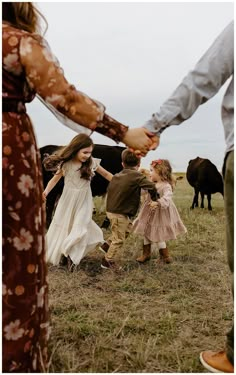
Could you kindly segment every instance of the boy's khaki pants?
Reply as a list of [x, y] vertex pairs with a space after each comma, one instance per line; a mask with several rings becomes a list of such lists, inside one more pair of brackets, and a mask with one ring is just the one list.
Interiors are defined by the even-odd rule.
[[115, 257], [117, 253], [122, 247], [125, 240], [128, 236], [130, 232], [132, 227], [132, 223], [129, 217], [124, 215], [111, 213], [107, 212], [107, 217], [109, 218], [111, 225], [111, 234], [107, 241], [110, 245], [109, 249], [105, 257], [108, 261], [115, 258]]

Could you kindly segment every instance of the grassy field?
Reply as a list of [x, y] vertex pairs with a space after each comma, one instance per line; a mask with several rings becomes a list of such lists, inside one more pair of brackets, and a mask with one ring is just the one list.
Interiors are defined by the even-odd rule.
[[[224, 347], [226, 333], [231, 324], [233, 313], [233, 306], [230, 288], [231, 282], [226, 257], [224, 225], [225, 221], [222, 196], [218, 193], [212, 196], [213, 211], [209, 212], [207, 208], [190, 210], [193, 194], [193, 190], [184, 179], [178, 182], [174, 195], [174, 199], [180, 215], [188, 230], [188, 234], [175, 241], [170, 241], [168, 245], [174, 260], [172, 264], [159, 266], [155, 263], [157, 255], [154, 248], [152, 261], [144, 265], [140, 265], [134, 260], [141, 252], [141, 239], [131, 235], [128, 239], [119, 259], [123, 269], [118, 273], [100, 268], [102, 253], [97, 250], [83, 260], [77, 270], [73, 273], [54, 267], [49, 267], [50, 302], [52, 329], [50, 348], [50, 372], [108, 372], [158, 372], [206, 372], [199, 362], [199, 352], [206, 349], [220, 349]], [[97, 214], [94, 218], [97, 223], [101, 224], [104, 214]], [[109, 230], [103, 231], [106, 239], [109, 234]]]

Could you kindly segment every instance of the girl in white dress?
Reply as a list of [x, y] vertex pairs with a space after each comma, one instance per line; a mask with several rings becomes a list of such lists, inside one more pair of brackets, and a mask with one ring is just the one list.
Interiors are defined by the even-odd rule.
[[92, 250], [99, 244], [104, 242], [102, 230], [98, 226], [92, 219], [93, 204], [90, 183], [95, 171], [110, 181], [113, 175], [99, 165], [100, 159], [93, 159], [91, 156], [93, 149], [93, 142], [90, 137], [85, 134], [79, 134], [73, 138], [69, 145], [60, 150], [57, 154], [48, 156], [44, 161], [44, 165], [47, 170], [57, 170], [54, 176], [48, 183], [43, 193], [44, 201], [49, 193], [64, 175], [64, 187], [63, 192], [59, 200], [54, 216], [46, 236], [48, 249], [47, 254], [47, 262], [58, 265], [63, 254], [67, 258], [69, 267], [73, 261], [73, 264], [78, 265], [83, 257]]

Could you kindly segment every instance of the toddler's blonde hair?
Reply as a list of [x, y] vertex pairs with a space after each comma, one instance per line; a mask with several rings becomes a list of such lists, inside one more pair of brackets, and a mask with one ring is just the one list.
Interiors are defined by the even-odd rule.
[[150, 178], [150, 170], [143, 168], [139, 168], [139, 172], [143, 174], [145, 177]]
[[153, 160], [151, 163], [151, 167], [157, 172], [161, 179], [161, 181], [163, 181], [168, 182], [171, 186], [173, 191], [175, 185], [175, 181], [173, 176], [172, 173], [172, 168], [169, 161], [166, 159], [159, 159], [157, 160]]

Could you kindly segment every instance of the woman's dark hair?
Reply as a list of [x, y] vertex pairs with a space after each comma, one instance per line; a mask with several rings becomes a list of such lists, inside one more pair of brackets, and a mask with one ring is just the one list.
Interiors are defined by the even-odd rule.
[[[43, 160], [43, 164], [46, 170], [56, 171], [57, 169], [62, 167], [64, 163], [65, 163], [73, 159], [80, 150], [94, 145], [92, 139], [88, 135], [84, 134], [80, 134], [75, 136], [67, 146], [60, 148], [58, 152], [48, 156]], [[91, 178], [92, 174], [91, 166], [92, 160], [91, 155], [82, 165], [79, 169], [81, 174], [81, 178], [88, 180]]]
[[47, 22], [45, 18], [32, 2], [19, 2], [2, 2], [2, 20], [9, 22], [13, 26], [19, 29], [25, 30], [31, 33], [41, 33], [41, 29], [40, 20], [42, 19], [46, 25], [44, 33], [46, 32], [48, 26]]

